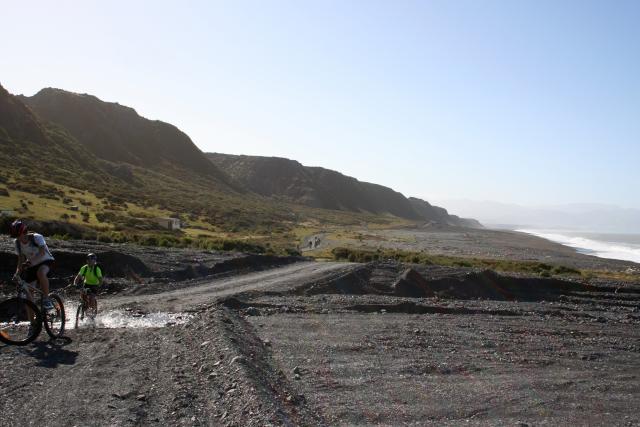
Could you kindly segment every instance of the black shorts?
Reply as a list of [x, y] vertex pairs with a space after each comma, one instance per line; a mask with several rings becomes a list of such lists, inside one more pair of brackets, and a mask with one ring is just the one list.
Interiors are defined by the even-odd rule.
[[85, 283], [84, 288], [86, 293], [89, 294], [93, 295], [97, 295], [98, 291], [100, 287], [99, 285], [86, 285]]
[[37, 275], [38, 270], [41, 266], [46, 265], [49, 267], [49, 272], [47, 273], [47, 277], [51, 272], [53, 268], [54, 264], [54, 260], [48, 260], [34, 266], [29, 267], [23, 271], [21, 276], [26, 282], [30, 283], [38, 280]]

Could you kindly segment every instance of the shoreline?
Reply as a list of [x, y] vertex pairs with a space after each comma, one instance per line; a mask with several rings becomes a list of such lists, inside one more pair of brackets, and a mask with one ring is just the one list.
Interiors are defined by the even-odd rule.
[[582, 236], [577, 232], [572, 236], [567, 232], [551, 230], [540, 230], [519, 228], [513, 231], [541, 238], [564, 246], [572, 249], [580, 254], [594, 256], [603, 259], [609, 259], [632, 262], [640, 265], [640, 245], [635, 245], [631, 243], [619, 242], [613, 241], [597, 240], [593, 238]]

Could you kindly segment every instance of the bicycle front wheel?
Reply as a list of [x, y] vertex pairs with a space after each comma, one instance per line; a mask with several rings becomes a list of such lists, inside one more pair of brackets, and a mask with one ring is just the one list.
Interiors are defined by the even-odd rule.
[[0, 303], [0, 341], [12, 345], [25, 345], [31, 343], [40, 334], [42, 327], [42, 316], [40, 311], [34, 303], [29, 300], [22, 298], [12, 298]]
[[84, 320], [85, 312], [85, 307], [84, 302], [81, 302], [78, 306], [76, 313], [75, 326], [76, 330], [77, 329], [80, 322], [80, 321]]
[[43, 310], [44, 314], [44, 324], [47, 334], [52, 338], [59, 338], [63, 336], [65, 328], [65, 313], [62, 298], [55, 294], [50, 294], [49, 296], [54, 308], [50, 310]]

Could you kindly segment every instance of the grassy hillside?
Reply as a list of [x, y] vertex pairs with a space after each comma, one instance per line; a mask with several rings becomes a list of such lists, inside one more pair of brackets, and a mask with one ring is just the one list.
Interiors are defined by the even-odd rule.
[[[183, 245], [201, 245], [205, 247], [259, 245], [265, 250], [282, 250], [295, 247], [301, 237], [332, 224], [339, 226], [369, 222], [383, 224], [390, 222], [390, 218], [309, 208], [272, 200], [247, 192], [238, 191], [213, 175], [181, 166], [179, 162], [169, 167], [147, 167], [122, 161], [114, 162], [97, 156], [87, 144], [81, 142], [59, 124], [43, 120], [18, 98], [10, 94], [0, 86], [0, 208], [13, 210], [17, 216], [38, 220], [62, 221], [79, 226], [85, 237], [117, 241], [133, 241], [150, 244]], [[187, 225], [184, 230], [174, 232], [164, 231], [152, 222], [153, 217], [180, 217]]]

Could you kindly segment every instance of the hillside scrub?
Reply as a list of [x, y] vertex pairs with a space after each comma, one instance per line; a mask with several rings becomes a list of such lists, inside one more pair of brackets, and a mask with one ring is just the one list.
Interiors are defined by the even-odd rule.
[[416, 264], [487, 269], [498, 271], [533, 274], [543, 277], [549, 277], [557, 275], [582, 275], [581, 270], [559, 265], [552, 265], [540, 262], [530, 261], [521, 261], [499, 260], [433, 255], [424, 253], [398, 250], [379, 250], [375, 251], [342, 247], [336, 247], [331, 252], [334, 260], [347, 260], [351, 262], [369, 262], [390, 259], [397, 261]]

